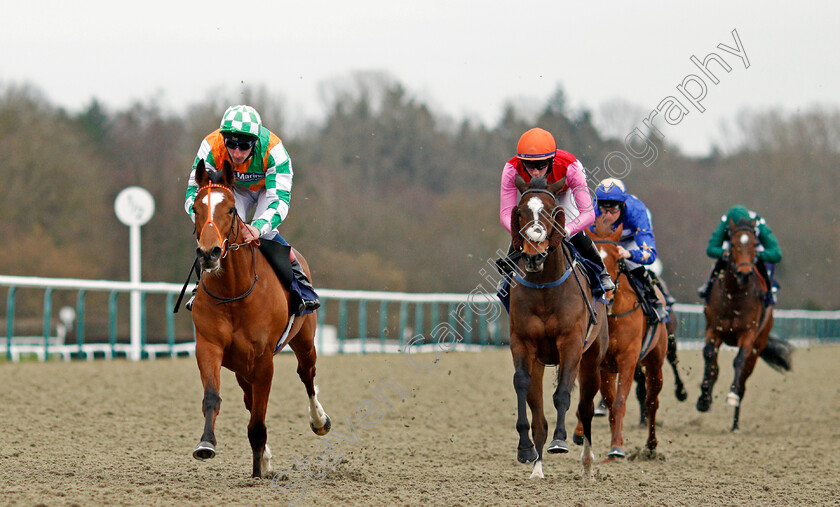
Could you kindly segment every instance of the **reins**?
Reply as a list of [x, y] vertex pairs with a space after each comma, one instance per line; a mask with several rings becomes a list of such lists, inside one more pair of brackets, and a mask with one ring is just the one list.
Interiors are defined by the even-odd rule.
[[[616, 319], [630, 315], [640, 308], [642, 305], [641, 297], [633, 291], [636, 297], [636, 300], [632, 308], [626, 311], [617, 314], [612, 312], [612, 307], [615, 300], [615, 295], [609, 305], [608, 317]], [[610, 244], [616, 246], [621, 246], [619, 242], [608, 240], [592, 240], [596, 244]], [[622, 261], [619, 267], [619, 277], [623, 274], [626, 278], [630, 276], [626, 269], [626, 265]], [[615, 281], [616, 288], [613, 294], [617, 294], [619, 289], [620, 284], [618, 276]]]
[[[207, 226], [212, 224], [221, 244], [222, 253], [219, 259], [223, 259], [228, 255], [229, 251], [233, 251], [247, 245], [251, 247], [252, 257], [252, 266], [254, 274], [253, 280], [249, 289], [241, 295], [230, 298], [222, 297], [214, 294], [206, 287], [203, 276], [199, 281], [202, 287], [209, 296], [218, 300], [217, 305], [233, 302], [243, 299], [249, 295], [253, 290], [258, 280], [256, 264], [256, 250], [255, 246], [260, 244], [258, 240], [250, 244], [246, 242], [240, 243], [231, 243], [231, 239], [238, 237], [243, 221], [236, 213], [235, 225], [230, 227], [227, 237], [223, 238], [219, 229], [213, 220], [212, 214], [208, 212], [208, 216], [206, 221], [199, 232], [197, 223], [196, 226], [196, 239], [198, 243], [201, 234]], [[233, 196], [232, 190], [226, 186], [214, 183], [209, 183], [199, 189], [197, 194], [206, 189], [209, 202], [209, 193], [214, 189], [219, 189], [229, 193]]]
[[[215, 299], [220, 300], [216, 303], [217, 305], [229, 303], [243, 299], [251, 293], [255, 286], [258, 280], [258, 275], [256, 269], [256, 249], [254, 245], [250, 245], [252, 254], [252, 265], [254, 273], [254, 277], [250, 288], [244, 293], [238, 296], [231, 298], [226, 298], [213, 294], [206, 286], [204, 282], [204, 278], [200, 278], [200, 282], [202, 287], [208, 295]], [[238, 249], [242, 244], [235, 244], [236, 248], [231, 248], [231, 250]]]

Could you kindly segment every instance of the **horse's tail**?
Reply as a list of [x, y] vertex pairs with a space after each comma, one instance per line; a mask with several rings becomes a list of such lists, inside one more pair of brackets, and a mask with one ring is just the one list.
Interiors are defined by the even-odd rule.
[[791, 344], [774, 336], [770, 336], [766, 345], [760, 356], [768, 365], [778, 372], [783, 373], [792, 369], [792, 356], [794, 348]]

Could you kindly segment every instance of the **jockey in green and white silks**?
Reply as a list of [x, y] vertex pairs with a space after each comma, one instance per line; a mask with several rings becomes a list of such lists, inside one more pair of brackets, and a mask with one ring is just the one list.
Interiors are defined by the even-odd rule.
[[195, 220], [192, 207], [198, 188], [195, 182], [195, 166], [203, 159], [207, 168], [221, 169], [225, 161], [230, 162], [234, 170], [234, 194], [238, 214], [244, 219], [250, 210], [254, 208], [254, 219], [250, 224], [263, 236], [270, 234], [285, 219], [289, 210], [293, 173], [291, 160], [280, 138], [262, 125], [260, 116], [252, 107], [244, 106], [231, 106], [223, 117], [220, 128], [206, 136], [200, 145], [190, 176], [186, 194], [185, 211]]
[[[195, 178], [195, 169], [199, 162], [204, 159], [205, 167], [212, 170], [220, 170], [227, 161], [232, 166], [234, 176], [233, 193], [238, 214], [244, 221], [253, 209], [253, 221], [243, 227], [242, 233], [245, 243], [261, 238], [287, 243], [275, 230], [287, 216], [289, 211], [293, 173], [291, 159], [280, 138], [262, 125], [261, 118], [255, 109], [246, 105], [236, 105], [228, 108], [224, 114], [219, 128], [206, 136], [201, 143], [190, 174], [185, 199], [185, 210], [194, 222], [195, 220], [193, 205], [198, 189]], [[296, 258], [292, 263], [292, 270], [300, 290], [302, 304], [297, 313], [313, 311], [321, 305], [317, 296]], [[191, 310], [192, 297], [185, 307]]]
[[709, 257], [717, 260], [708, 281], [698, 289], [698, 293], [702, 299], [707, 299], [709, 295], [709, 290], [713, 281], [725, 267], [725, 263], [722, 259], [723, 255], [729, 248], [729, 240], [731, 232], [729, 228], [730, 221], [735, 224], [742, 220], [754, 221], [755, 225], [754, 233], [759, 243], [756, 248], [756, 254], [758, 258], [757, 266], [759, 271], [768, 283], [770, 288], [763, 303], [767, 306], [776, 304], [776, 296], [779, 286], [774, 278], [775, 264], [781, 261], [782, 253], [777, 240], [773, 232], [762, 217], [755, 212], [741, 205], [736, 205], [729, 208], [710, 237], [706, 252]]

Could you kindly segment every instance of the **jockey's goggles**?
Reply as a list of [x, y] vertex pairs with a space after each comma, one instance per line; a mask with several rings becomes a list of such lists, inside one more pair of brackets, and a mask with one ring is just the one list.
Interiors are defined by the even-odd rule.
[[547, 168], [553, 161], [552, 157], [548, 159], [538, 160], [522, 160], [523, 166], [528, 170], [541, 170]]
[[238, 149], [242, 151], [246, 151], [252, 148], [256, 142], [256, 140], [246, 141], [239, 141], [232, 139], [225, 139], [225, 146], [231, 150]]
[[611, 213], [619, 212], [621, 204], [620, 202], [608, 201], [604, 201], [599, 203], [598, 202], [598, 207], [602, 212]]

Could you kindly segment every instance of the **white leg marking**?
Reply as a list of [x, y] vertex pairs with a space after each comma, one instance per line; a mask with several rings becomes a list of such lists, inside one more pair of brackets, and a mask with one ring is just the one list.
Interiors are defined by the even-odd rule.
[[272, 469], [271, 460], [272, 454], [268, 445], [266, 443], [264, 450], [263, 455], [261, 459], [261, 466], [263, 477], [270, 476]]
[[542, 468], [542, 460], [537, 460], [534, 466], [533, 471], [529, 479], [540, 478], [544, 478], [544, 476]]
[[727, 404], [733, 407], [738, 407], [740, 403], [740, 398], [736, 393], [732, 392], [729, 392], [726, 399]]
[[584, 479], [591, 479], [591, 469], [595, 456], [591, 449], [591, 444], [589, 439], [584, 437], [584, 444], [581, 456], [583, 466], [584, 470]]
[[317, 428], [322, 428], [326, 423], [327, 416], [317, 397], [319, 390], [318, 386], [315, 386], [315, 394], [309, 398], [309, 402], [310, 422]]

